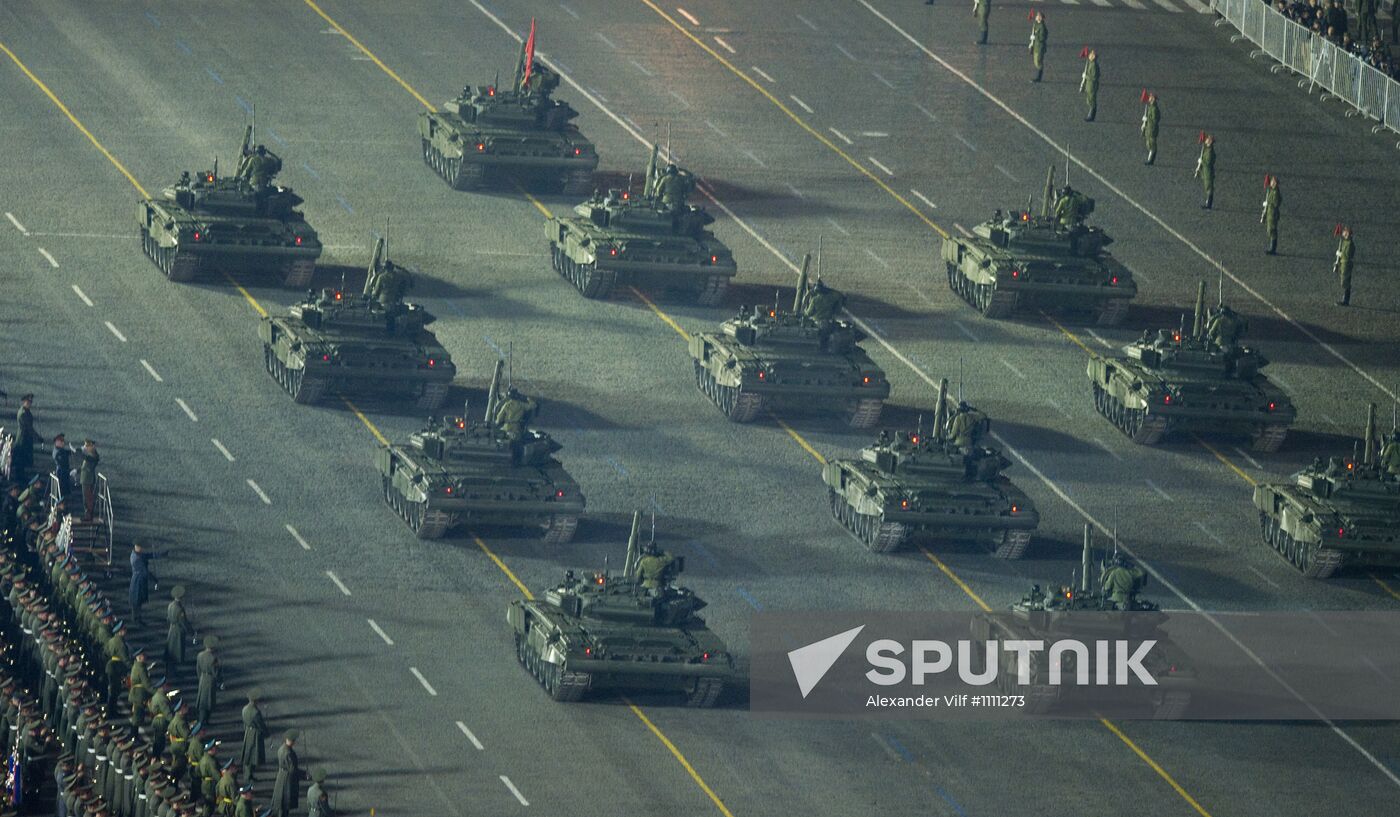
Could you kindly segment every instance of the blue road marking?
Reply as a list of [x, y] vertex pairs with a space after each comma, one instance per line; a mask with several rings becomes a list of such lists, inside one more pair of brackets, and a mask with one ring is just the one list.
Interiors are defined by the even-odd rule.
[[712, 567], [718, 570], [719, 564], [717, 561], [702, 544], [697, 541], [693, 541], [688, 544]]
[[629, 476], [628, 472], [615, 457], [610, 456], [605, 459], [618, 473], [624, 479]]
[[221, 85], [224, 84], [224, 81], [217, 72], [212, 69], [212, 67], [206, 66], [205, 69], [208, 75], [217, 83]]
[[941, 787], [935, 787], [936, 793], [950, 805], [956, 814], [962, 817], [966, 817], [967, 813], [960, 803], [949, 794], [946, 790]]
[[888, 744], [907, 762], [914, 762], [914, 755], [899, 741], [892, 735], [882, 735]]
[[742, 587], [736, 587], [736, 592], [751, 606], [757, 611], [762, 611], [763, 607], [753, 596]]
[[187, 55], [192, 55], [192, 49], [186, 44], [180, 40], [176, 40], [176, 46]]
[[336, 198], [338, 202], [347, 213], [354, 214], [354, 210], [344, 196], [337, 194]]
[[313, 169], [307, 161], [303, 161], [302, 166], [312, 177], [318, 180], [321, 178], [318, 172]]
[[236, 101], [245, 112], [251, 114], [253, 110], [252, 105], [241, 97], [236, 95]]
[[267, 129], [266, 131], [273, 140], [277, 142], [281, 145], [286, 146], [287, 144], [285, 140], [273, 130]]
[[153, 12], [149, 11], [145, 11], [145, 16], [152, 25], [156, 27], [160, 27], [161, 25], [160, 21]]
[[483, 338], [488, 345], [496, 352], [498, 356], [503, 357], [506, 355], [498, 344], [488, 335], [483, 335]]

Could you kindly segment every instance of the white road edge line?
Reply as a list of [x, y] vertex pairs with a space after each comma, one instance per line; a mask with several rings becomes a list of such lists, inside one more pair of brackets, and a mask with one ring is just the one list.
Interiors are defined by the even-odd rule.
[[461, 721], [456, 721], [456, 724], [460, 731], [464, 734], [477, 750], [484, 751], [484, 746], [469, 728]]
[[249, 478], [245, 480], [249, 486], [257, 495], [264, 504], [271, 505], [272, 501], [259, 485], [253, 480], [253, 479]]
[[790, 94], [790, 99], [796, 104], [809, 114], [813, 114], [814, 110], [802, 100], [796, 96]]
[[507, 787], [519, 802], [524, 806], [528, 806], [529, 803], [520, 791], [510, 779], [505, 775], [500, 775], [500, 779]]
[[146, 359], [140, 359], [139, 362], [152, 377], [157, 382], [163, 382], [163, 378], [161, 376]]
[[39, 247], [38, 251], [46, 260], [52, 268], [59, 268], [59, 264], [52, 254], [43, 247]]
[[917, 190], [911, 188], [910, 193], [932, 209], [937, 209], [937, 205], [927, 198], [924, 194]]
[[235, 458], [222, 442], [216, 438], [211, 438], [211, 442], [216, 449], [223, 455], [228, 462], [236, 462]]
[[430, 696], [437, 696], [438, 693], [417, 668], [411, 666], [409, 669], [411, 673], [420, 683]]
[[330, 570], [326, 570], [325, 573], [340, 591], [344, 595], [348, 597], [352, 595], [350, 590], [348, 588], [334, 572]]
[[175, 398], [175, 402], [184, 412], [192, 422], [198, 422], [198, 417], [184, 400], [180, 398]]
[[680, 15], [684, 17], [693, 25], [697, 27], [701, 25], [700, 21], [692, 14], [682, 7], [677, 7], [676, 10]]
[[87, 306], [91, 307], [95, 306], [93, 302], [77, 284], [73, 284], [71, 288], [75, 293]]
[[104, 321], [105, 325], [110, 331], [119, 341], [124, 343], [128, 342], [127, 339], [117, 328], [111, 321]]
[[731, 54], [737, 54], [737, 52], [729, 43], [719, 36], [714, 36], [713, 40]]
[[29, 236], [29, 232], [25, 227], [12, 213], [8, 211], [4, 213], [6, 217], [22, 235]]
[[284, 527], [294, 539], [303, 549], [308, 551], [313, 550], [311, 546], [293, 526], [289, 524], [285, 524]]
[[371, 629], [389, 646], [393, 646], [394, 642], [374, 619], [366, 619]]

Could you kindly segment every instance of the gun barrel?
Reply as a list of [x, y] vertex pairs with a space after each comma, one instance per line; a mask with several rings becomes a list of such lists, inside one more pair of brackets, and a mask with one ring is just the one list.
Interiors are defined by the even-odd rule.
[[1192, 335], [1199, 338], [1204, 335], [1205, 325], [1205, 282], [1201, 280], [1198, 284], [1198, 293], [1194, 310], [1193, 326]]
[[792, 308], [794, 313], [800, 314], [803, 309], [808, 287], [809, 275], [809, 269], [811, 261], [811, 254], [807, 252], [804, 256], [798, 283], [796, 289]]
[[640, 523], [640, 512], [634, 510], [627, 547], [626, 557], [624, 565], [624, 578], [633, 579], [640, 556], [639, 547]]
[[490, 423], [501, 396], [501, 381], [505, 365], [504, 360], [498, 359], [496, 363], [488, 392], [485, 418], [486, 422]]
[[1363, 464], [1369, 467], [1374, 465], [1376, 454], [1376, 403], [1369, 403], [1365, 431]]
[[945, 428], [948, 416], [948, 378], [941, 378], [934, 413], [934, 434], [936, 439], [942, 440], [945, 436]]
[[1081, 562], [1081, 580], [1080, 591], [1087, 594], [1091, 589], [1091, 581], [1090, 576], [1092, 553], [1092, 534], [1090, 526], [1087, 523], [1084, 527], [1084, 541]]

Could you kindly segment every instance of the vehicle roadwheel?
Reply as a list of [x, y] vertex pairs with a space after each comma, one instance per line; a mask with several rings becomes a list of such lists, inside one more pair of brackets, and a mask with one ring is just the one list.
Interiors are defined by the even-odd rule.
[[740, 387], [717, 386], [718, 392], [718, 405], [731, 422], [740, 423], [748, 423], [757, 418], [763, 407], [764, 400], [762, 395], [742, 391]]
[[714, 678], [703, 678], [697, 680], [695, 686], [686, 693], [685, 706], [693, 708], [712, 708], [718, 700], [724, 689], [724, 683], [722, 679]]
[[424, 138], [421, 141], [421, 153], [424, 163], [431, 168], [433, 167], [433, 149], [428, 139]]
[[522, 667], [527, 667], [527, 658], [526, 635], [518, 633], [514, 636], [517, 660]]

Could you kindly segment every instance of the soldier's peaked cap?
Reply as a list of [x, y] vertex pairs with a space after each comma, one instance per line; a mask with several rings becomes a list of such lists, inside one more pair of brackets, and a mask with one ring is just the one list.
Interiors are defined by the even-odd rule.
[[182, 585], [175, 585], [171, 591], [171, 597], [177, 600], [181, 599], [186, 593], [186, 588]]
[[288, 741], [294, 742], [300, 738], [301, 733], [299, 729], [290, 729], [285, 732], [284, 738]]
[[206, 648], [213, 648], [217, 646], [219, 642], [219, 639], [217, 635], [208, 635], [203, 640]]
[[327, 776], [327, 773], [324, 767], [320, 766], [316, 766], [311, 769], [311, 776], [314, 782], [319, 783], [324, 782]]
[[255, 686], [248, 691], [247, 696], [250, 701], [262, 698], [263, 689], [260, 687]]

